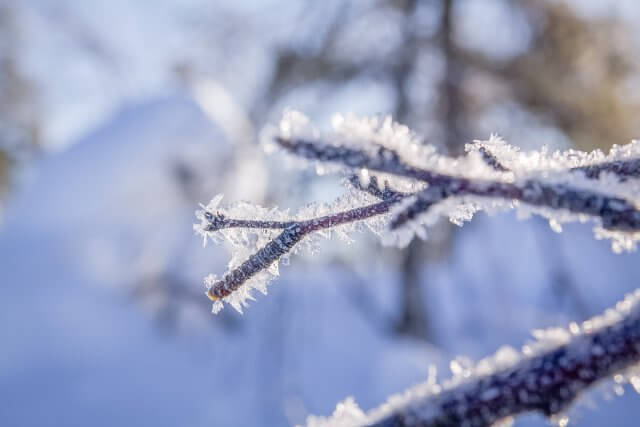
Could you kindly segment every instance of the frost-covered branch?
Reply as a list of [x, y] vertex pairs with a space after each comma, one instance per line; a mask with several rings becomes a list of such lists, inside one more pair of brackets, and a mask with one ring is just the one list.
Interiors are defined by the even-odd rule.
[[[634, 250], [640, 237], [640, 142], [616, 147], [607, 154], [598, 151], [587, 153], [572, 150], [550, 153], [545, 150], [525, 153], [495, 137], [466, 145], [467, 155], [454, 158], [439, 154], [433, 146], [425, 145], [405, 127], [386, 119], [335, 116], [331, 133], [320, 134], [301, 113], [287, 112], [276, 134], [267, 135], [267, 143], [279, 146], [307, 166], [312, 162], [322, 171], [347, 171], [347, 193], [329, 205], [311, 205], [294, 214], [241, 202], [222, 207], [219, 195], [195, 214], [200, 221], [193, 229], [207, 240], [231, 242], [232, 254], [228, 270], [220, 279], [211, 274], [204, 279], [209, 298], [214, 301], [213, 312], [220, 311], [225, 301], [241, 312], [254, 288], [265, 294], [268, 282], [278, 275], [278, 264], [287, 264], [289, 255], [306, 246], [314, 249], [317, 238], [335, 235], [348, 242], [350, 233], [365, 224], [386, 243], [405, 245], [417, 234], [425, 238], [425, 228], [442, 215], [459, 225], [477, 212], [516, 209], [523, 218], [534, 212], [547, 217], [554, 231], [561, 231], [561, 222], [592, 220], [597, 238], [612, 238], [614, 251]], [[342, 405], [338, 415], [329, 420], [311, 418], [310, 425], [350, 425], [409, 426], [489, 425], [501, 418], [527, 411], [539, 411], [549, 416], [561, 412], [584, 390], [596, 382], [640, 361], [640, 313], [639, 292], [619, 304], [604, 316], [552, 333], [552, 346], [540, 342], [525, 348], [522, 353], [502, 350], [496, 357], [469, 368], [456, 368], [459, 375], [441, 385], [431, 381], [398, 397], [368, 415], [348, 403]], [[640, 389], [640, 377], [633, 375], [630, 381]]]
[[204, 206], [203, 216], [206, 221], [204, 228], [204, 232], [211, 232], [229, 228], [241, 228], [264, 229], [286, 229], [296, 224], [295, 221], [271, 221], [265, 220], [243, 219], [229, 218], [221, 212], [208, 212]]
[[299, 113], [287, 112], [276, 134], [267, 139], [300, 159], [318, 164], [324, 169], [347, 170], [350, 192], [331, 206], [313, 206], [296, 215], [245, 204], [225, 209], [218, 209], [219, 197], [197, 213], [200, 223], [194, 227], [205, 239], [230, 241], [235, 249], [227, 273], [219, 280], [214, 274], [206, 277], [207, 294], [214, 302], [214, 311], [220, 310], [224, 300], [240, 311], [251, 296], [252, 288], [266, 293], [266, 285], [278, 272], [278, 264], [305, 242], [311, 244], [317, 235], [337, 234], [346, 240], [356, 224], [364, 223], [383, 238], [383, 242], [406, 245], [415, 234], [425, 238], [424, 228], [442, 215], [460, 225], [478, 210], [496, 211], [516, 208], [522, 216], [535, 213], [548, 217], [553, 229], [559, 232], [561, 222], [592, 219], [596, 224], [596, 237], [612, 238], [614, 251], [633, 250], [640, 237], [640, 210], [636, 207], [640, 194], [637, 178], [640, 171], [640, 148], [638, 142], [614, 148], [607, 156], [600, 152], [584, 153], [572, 150], [561, 153], [523, 152], [497, 138], [468, 144], [466, 156], [454, 158], [438, 154], [434, 147], [425, 145], [405, 127], [386, 119], [335, 116], [333, 132], [322, 134], [312, 127], [308, 119]]
[[397, 199], [399, 200], [414, 195], [414, 193], [406, 193], [395, 190], [389, 186], [388, 182], [385, 182], [383, 187], [381, 189], [378, 183], [377, 177], [373, 176], [369, 178], [368, 183], [364, 186], [362, 178], [356, 175], [351, 175], [348, 179], [349, 184], [351, 185], [356, 189], [367, 193], [382, 200]]
[[383, 427], [420, 426], [456, 426], [465, 425], [471, 427], [488, 426], [501, 419], [525, 412], [537, 411], [549, 417], [563, 413], [579, 395], [598, 381], [613, 378], [619, 383], [629, 382], [640, 392], [640, 378], [637, 364], [640, 360], [640, 289], [602, 315], [579, 324], [573, 323], [567, 329], [557, 328], [533, 333], [539, 340], [524, 346], [522, 352], [506, 347], [475, 365], [454, 361], [451, 365], [455, 377], [439, 385], [434, 378], [399, 395], [391, 397], [387, 403], [365, 415], [351, 400], [330, 418], [310, 417], [307, 425], [311, 427], [330, 426], [348, 427], [365, 425]]
[[481, 154], [483, 161], [493, 168], [495, 171], [502, 172], [509, 172], [510, 170], [503, 165], [485, 146], [479, 146], [477, 151]]
[[[572, 214], [581, 214], [599, 218], [603, 228], [609, 230], [640, 231], [640, 212], [630, 201], [587, 188], [577, 188], [565, 183], [552, 183], [532, 178], [521, 180], [496, 180], [452, 175], [409, 165], [396, 150], [372, 143], [369, 149], [365, 146], [358, 148], [339, 144], [301, 138], [277, 136], [275, 139], [280, 146], [294, 155], [310, 160], [340, 164], [349, 168], [376, 171], [428, 183], [428, 188], [419, 193], [416, 201], [403, 210], [392, 222], [392, 227], [396, 228], [408, 221], [424, 213], [435, 204], [449, 197], [473, 196], [491, 199], [499, 199], [525, 203], [533, 207], [567, 211]], [[609, 165], [593, 165], [583, 170], [593, 178], [605, 171], [637, 171], [637, 160], [629, 162], [619, 161], [616, 168]], [[489, 158], [489, 164], [500, 172], [508, 170], [482, 148], [484, 158]]]
[[609, 230], [630, 231], [640, 231], [640, 212], [633, 204], [622, 198], [609, 196], [599, 192], [574, 188], [564, 184], [546, 184], [536, 180], [528, 180], [518, 184], [511, 183], [484, 181], [476, 181], [464, 178], [448, 177], [429, 184], [428, 188], [418, 193], [416, 201], [398, 214], [391, 223], [392, 229], [397, 227], [425, 212], [433, 205], [449, 197], [472, 196], [520, 201], [534, 207], [548, 208], [554, 210], [564, 210], [574, 214], [583, 214], [599, 218], [604, 228]]
[[[222, 308], [220, 301], [230, 296], [245, 284], [249, 280], [266, 270], [294, 248], [304, 237], [312, 233], [337, 227], [344, 224], [352, 223], [388, 213], [391, 207], [403, 199], [406, 195], [386, 188], [381, 190], [377, 188], [376, 181], [372, 181], [366, 187], [358, 182], [358, 189], [372, 194], [381, 199], [381, 201], [363, 206], [303, 220], [281, 221], [239, 219], [231, 218], [215, 209], [221, 198], [214, 199], [211, 204], [198, 213], [201, 223], [195, 226], [196, 230], [207, 238], [212, 233], [231, 228], [268, 229], [282, 229], [283, 231], [260, 248], [245, 261], [228, 272], [219, 280], [214, 276], [209, 276], [205, 282], [208, 288], [207, 295], [214, 303], [214, 312]], [[229, 302], [238, 308], [242, 306], [244, 299], [250, 298], [249, 289], [244, 291], [241, 299], [234, 299]], [[261, 290], [266, 293], [266, 288], [257, 288]]]
[[640, 159], [631, 159], [629, 160], [620, 160], [572, 168], [573, 171], [583, 171], [588, 178], [598, 179], [602, 173], [607, 173], [613, 174], [624, 180], [631, 178], [636, 178], [640, 177]]
[[[601, 175], [607, 173], [617, 176], [620, 180], [624, 181], [628, 179], [640, 177], [640, 158], [631, 158], [626, 160], [600, 161], [582, 166], [576, 166], [568, 168], [572, 172], [583, 172], [585, 177], [591, 179], [599, 179]], [[495, 170], [502, 172], [510, 172], [510, 169], [504, 166], [496, 156], [489, 150], [485, 144], [476, 142], [478, 144], [468, 146], [469, 150], [477, 150], [482, 156], [483, 160]]]

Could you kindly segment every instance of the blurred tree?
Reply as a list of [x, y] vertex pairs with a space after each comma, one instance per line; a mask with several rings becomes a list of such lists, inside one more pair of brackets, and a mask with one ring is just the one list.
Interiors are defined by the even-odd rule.
[[532, 33], [526, 49], [520, 53], [504, 60], [495, 60], [482, 52], [458, 46], [455, 54], [475, 73], [490, 79], [497, 89], [485, 92], [485, 97], [477, 90], [467, 87], [469, 110], [476, 111], [487, 108], [500, 102], [515, 101], [533, 113], [542, 116], [549, 125], [556, 127], [581, 149], [608, 148], [613, 144], [626, 143], [636, 135], [638, 130], [635, 118], [638, 112], [638, 105], [627, 91], [631, 84], [638, 68], [636, 51], [629, 34], [630, 29], [617, 18], [606, 16], [589, 20], [580, 16], [566, 2], [521, 0], [508, 7], [517, 5]]
[[38, 142], [38, 124], [34, 109], [34, 93], [33, 89], [23, 74], [18, 64], [19, 46], [18, 48], [19, 37], [10, 2], [0, 0], [0, 100], [0, 163], [0, 201], [5, 195], [9, 188], [11, 168], [25, 156]]

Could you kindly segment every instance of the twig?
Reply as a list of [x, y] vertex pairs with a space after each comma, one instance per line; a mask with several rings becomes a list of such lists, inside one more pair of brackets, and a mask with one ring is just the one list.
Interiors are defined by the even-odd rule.
[[[569, 168], [573, 172], [583, 172], [588, 179], [598, 179], [602, 173], [610, 173], [616, 175], [621, 181], [625, 181], [631, 178], [636, 178], [640, 177], [640, 159], [634, 159], [610, 161], [584, 166]], [[511, 171], [506, 167], [484, 146], [479, 146], [479, 152], [481, 153], [483, 160], [497, 171], [504, 172]]]
[[636, 178], [640, 177], [640, 159], [630, 159], [623, 161], [615, 161], [607, 162], [586, 166], [572, 168], [573, 171], [583, 171], [586, 177], [593, 179], [598, 179], [603, 172], [615, 174], [623, 181], [632, 178]]
[[594, 191], [574, 188], [565, 184], [549, 184], [532, 179], [519, 183], [464, 178], [422, 169], [406, 164], [395, 151], [385, 147], [377, 146], [369, 153], [359, 149], [321, 143], [317, 141], [297, 140], [293, 141], [282, 137], [276, 137], [276, 141], [285, 149], [298, 156], [309, 159], [341, 164], [350, 168], [364, 168], [374, 171], [387, 173], [428, 183], [429, 188], [420, 193], [415, 204], [410, 206], [400, 219], [394, 221], [392, 227], [398, 227], [408, 220], [423, 212], [435, 203], [452, 196], [464, 196], [468, 195], [507, 200], [516, 200], [538, 207], [545, 207], [556, 210], [563, 209], [575, 214], [585, 214], [600, 218], [605, 229], [624, 231], [640, 231], [640, 213], [633, 204], [623, 199]]
[[[402, 200], [402, 196], [396, 195], [377, 203], [324, 216], [307, 220], [284, 222], [268, 221], [272, 228], [283, 228], [282, 233], [268, 243], [236, 268], [225, 274], [223, 278], [212, 285], [206, 294], [214, 301], [228, 296], [254, 275], [267, 268], [281, 257], [287, 253], [308, 234], [324, 229], [330, 229], [343, 224], [363, 220], [389, 212], [392, 206]], [[223, 228], [246, 226], [250, 228], [261, 228], [259, 224], [265, 221], [243, 220], [231, 219], [221, 215], [208, 212], [207, 218], [211, 218], [216, 222], [212, 222], [207, 226], [206, 231], [213, 231]]]

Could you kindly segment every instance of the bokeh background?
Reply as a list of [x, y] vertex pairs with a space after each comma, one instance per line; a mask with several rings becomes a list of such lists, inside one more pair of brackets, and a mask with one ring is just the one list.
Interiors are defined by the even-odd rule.
[[[227, 201], [242, 200], [294, 209], [312, 201], [329, 201], [341, 192], [338, 179], [286, 167], [282, 157], [264, 155], [258, 143], [261, 128], [278, 120], [285, 107], [299, 108], [325, 127], [333, 113], [391, 114], [446, 152], [460, 155], [466, 142], [496, 133], [524, 149], [607, 149], [639, 136], [640, 7], [635, 0], [355, 0], [235, 0], [0, 0], [0, 426], [275, 426], [302, 423], [309, 414], [329, 415], [336, 403], [351, 394], [365, 410], [382, 403], [387, 396], [426, 379], [432, 366], [446, 379], [449, 361], [461, 355], [477, 360], [505, 345], [525, 345], [532, 330], [582, 320], [597, 314], [637, 286], [640, 269], [638, 254], [613, 255], [607, 242], [595, 240], [588, 226], [574, 225], [555, 235], [542, 219], [516, 220], [515, 215], [479, 216], [460, 229], [444, 221], [430, 231], [428, 241], [416, 241], [404, 250], [384, 248], [370, 235], [359, 235], [353, 244], [329, 241], [315, 255], [294, 257], [271, 289], [242, 315], [227, 309], [213, 317], [201, 280], [207, 273], [224, 273], [228, 257], [224, 245], [203, 247], [191, 229], [197, 204], [223, 192]], [[569, 415], [574, 426], [636, 425], [640, 400], [634, 391], [605, 384], [581, 400]], [[546, 419], [533, 415], [517, 419], [515, 425], [545, 425]]]

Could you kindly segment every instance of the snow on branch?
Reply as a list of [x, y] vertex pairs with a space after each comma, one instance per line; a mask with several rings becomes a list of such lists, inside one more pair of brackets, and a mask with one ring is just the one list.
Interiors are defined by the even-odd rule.
[[550, 153], [544, 149], [534, 152], [524, 152], [494, 136], [487, 141], [477, 141], [466, 146], [467, 155], [452, 158], [438, 153], [434, 146], [425, 144], [406, 127], [389, 119], [334, 116], [332, 132], [321, 134], [302, 113], [288, 111], [276, 132], [267, 137], [267, 146], [278, 146], [307, 165], [311, 162], [325, 170], [348, 171], [345, 181], [350, 191], [331, 205], [312, 205], [295, 214], [244, 203], [219, 208], [222, 196], [218, 196], [196, 213], [200, 222], [193, 227], [206, 240], [231, 242], [232, 254], [229, 269], [221, 278], [211, 274], [205, 278], [207, 294], [214, 302], [213, 311], [218, 312], [226, 301], [240, 311], [252, 297], [253, 288], [266, 294], [266, 286], [278, 273], [279, 265], [302, 246], [313, 247], [318, 237], [336, 235], [349, 242], [348, 234], [364, 223], [382, 238], [384, 244], [406, 245], [415, 234], [426, 238], [425, 228], [443, 215], [459, 226], [481, 210], [489, 212], [514, 209], [524, 218], [533, 213], [546, 217], [555, 231], [561, 231], [561, 222], [593, 220], [597, 238], [611, 238], [614, 251], [634, 250], [640, 237], [640, 186], [637, 179], [640, 172], [640, 142], [615, 147], [606, 155], [599, 151], [588, 153], [572, 150]]
[[[332, 132], [322, 134], [300, 113], [288, 111], [275, 132], [267, 136], [267, 148], [279, 147], [305, 166], [315, 165], [318, 171], [346, 172], [347, 193], [330, 204], [312, 204], [295, 213], [238, 202], [222, 207], [220, 194], [195, 214], [199, 221], [193, 229], [207, 241], [228, 242], [232, 253], [227, 272], [220, 278], [212, 274], [205, 278], [206, 293], [213, 302], [213, 313], [222, 309], [225, 301], [241, 313], [255, 289], [266, 294], [268, 283], [279, 274], [279, 264], [288, 264], [289, 256], [304, 248], [315, 249], [318, 238], [336, 236], [349, 243], [349, 234], [366, 226], [382, 238], [383, 243], [404, 246], [416, 235], [426, 237], [425, 228], [442, 216], [459, 225], [481, 210], [488, 212], [515, 209], [523, 219], [534, 213], [546, 217], [554, 231], [561, 231], [561, 223], [594, 221], [596, 238], [610, 238], [614, 252], [635, 250], [640, 236], [640, 141], [613, 147], [607, 155], [599, 151], [587, 153], [574, 150], [549, 153], [545, 148], [526, 153], [496, 137], [466, 145], [466, 155], [454, 158], [438, 153], [434, 146], [426, 145], [406, 127], [387, 119], [334, 116]], [[601, 317], [546, 333], [535, 332], [542, 340], [524, 347], [521, 353], [507, 348], [473, 366], [452, 361], [453, 378], [441, 385], [432, 380], [392, 399], [369, 414], [364, 414], [351, 399], [339, 405], [333, 418], [310, 418], [309, 425], [446, 426], [486, 426], [500, 419], [526, 411], [538, 411], [548, 416], [563, 412], [579, 394], [594, 383], [614, 375], [630, 382], [640, 391], [640, 312], [640, 290]]]
[[576, 167], [571, 170], [576, 171], [583, 171], [588, 178], [598, 179], [602, 173], [610, 173], [618, 176], [622, 179], [625, 180], [629, 178], [636, 178], [640, 176], [640, 159], [632, 159], [625, 161], [617, 161], [605, 162], [598, 164]]
[[[276, 136], [275, 141], [285, 150], [304, 159], [340, 164], [351, 169], [364, 169], [398, 176], [426, 183], [429, 187], [418, 193], [417, 199], [398, 214], [391, 223], [393, 229], [423, 214], [435, 204], [447, 198], [471, 196], [482, 198], [521, 202], [531, 207], [544, 209], [548, 216], [553, 216], [556, 210], [575, 215], [585, 215], [596, 218], [605, 230], [640, 231], [640, 212], [632, 202], [606, 193], [594, 186], [590, 188], [580, 184], [574, 175], [577, 171], [573, 168], [565, 171], [565, 176], [552, 179], [541, 174], [536, 177], [521, 177], [514, 173], [498, 175], [494, 172], [505, 172], [509, 171], [484, 147], [480, 147], [484, 158], [491, 167], [483, 176], [478, 174], [465, 176], [465, 170], [469, 162], [462, 161], [452, 167], [453, 174], [441, 172], [436, 168], [427, 168], [434, 161], [428, 158], [424, 160], [426, 168], [409, 164], [407, 160], [418, 156], [404, 158], [391, 144], [384, 146], [376, 141], [359, 140], [357, 135], [352, 139], [346, 139], [340, 134], [327, 136], [327, 141], [319, 139], [300, 138], [288, 131]], [[590, 178], [597, 178], [606, 171], [613, 173], [637, 172], [637, 158], [629, 162], [619, 161], [602, 165], [590, 165], [578, 169]], [[385, 121], [380, 129], [393, 128], [395, 124]], [[412, 151], [418, 152], [419, 146]], [[401, 151], [407, 151], [405, 146]]]
[[282, 230], [243, 262], [231, 269], [219, 280], [213, 274], [204, 279], [207, 287], [207, 296], [214, 302], [213, 311], [217, 313], [222, 307], [222, 301], [226, 301], [240, 312], [248, 299], [252, 299], [250, 290], [257, 289], [266, 294], [266, 285], [271, 278], [264, 272], [274, 271], [270, 268], [275, 265], [275, 271], [279, 260], [293, 250], [295, 246], [310, 234], [351, 224], [388, 213], [391, 207], [403, 199], [405, 195], [387, 188], [380, 190], [373, 179], [366, 187], [357, 181], [357, 188], [382, 200], [367, 205], [307, 218], [303, 216], [298, 219], [288, 221], [241, 219], [229, 217], [217, 208], [221, 199], [219, 195], [195, 214], [202, 221], [193, 228], [206, 239], [218, 240], [215, 234], [223, 230], [236, 228], [249, 229]]
[[327, 418], [311, 416], [307, 421], [308, 427], [329, 427], [367, 426], [390, 427], [415, 426], [466, 426], [473, 427], [488, 426], [502, 419], [535, 410], [549, 417], [562, 415], [578, 396], [598, 381], [614, 378], [617, 383], [630, 383], [640, 393], [640, 306], [640, 289], [601, 315], [580, 324], [572, 323], [567, 329], [555, 328], [544, 331], [533, 331], [537, 340], [524, 346], [521, 352], [509, 347], [503, 347], [494, 355], [475, 364], [469, 361], [452, 361], [451, 366], [453, 377], [441, 384], [436, 383], [434, 372], [428, 381], [412, 388], [402, 394], [390, 397], [388, 402], [366, 414], [350, 399], [339, 405], [333, 416]]

